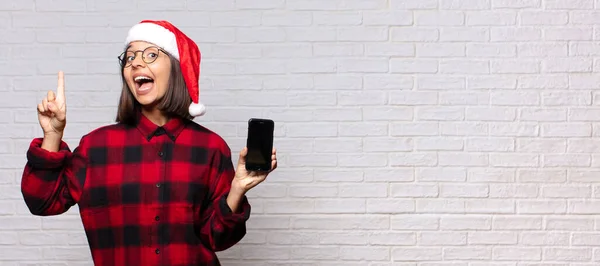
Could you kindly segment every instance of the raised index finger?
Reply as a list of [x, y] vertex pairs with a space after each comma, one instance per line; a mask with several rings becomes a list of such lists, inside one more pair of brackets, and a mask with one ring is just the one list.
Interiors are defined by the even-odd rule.
[[65, 90], [64, 92], [65, 87], [64, 82], [64, 75], [63, 71], [59, 71], [58, 74], [57, 94], [57, 98], [59, 98], [63, 100], [65, 99]]

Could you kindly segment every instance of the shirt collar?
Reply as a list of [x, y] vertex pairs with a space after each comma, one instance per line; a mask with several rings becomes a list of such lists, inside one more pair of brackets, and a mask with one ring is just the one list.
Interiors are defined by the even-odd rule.
[[138, 115], [137, 124], [136, 126], [143, 136], [149, 141], [155, 136], [159, 136], [163, 134], [167, 134], [170, 139], [174, 141], [184, 128], [185, 126], [185, 122], [182, 118], [174, 117], [170, 119], [164, 126], [159, 126], [155, 124], [144, 115], [140, 112]]

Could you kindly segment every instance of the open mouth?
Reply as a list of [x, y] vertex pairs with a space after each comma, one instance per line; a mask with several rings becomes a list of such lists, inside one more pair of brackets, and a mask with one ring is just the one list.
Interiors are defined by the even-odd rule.
[[145, 76], [138, 76], [134, 78], [134, 82], [136, 83], [136, 89], [139, 91], [146, 91], [152, 88], [154, 81], [152, 78]]

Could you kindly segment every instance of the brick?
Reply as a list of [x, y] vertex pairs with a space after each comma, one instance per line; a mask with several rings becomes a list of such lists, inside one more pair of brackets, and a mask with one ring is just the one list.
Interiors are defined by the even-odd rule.
[[413, 149], [414, 145], [412, 140], [407, 138], [365, 138], [362, 143], [363, 143], [363, 150], [366, 152], [384, 152], [405, 151], [410, 151]]
[[488, 74], [490, 71], [489, 66], [489, 62], [485, 60], [441, 60], [439, 68], [439, 73], [446, 74]]
[[[496, 107], [470, 107], [466, 109], [466, 119], [464, 120], [471, 121], [514, 121], [517, 116], [517, 112], [516, 108]], [[501, 95], [500, 97], [496, 96], [494, 102], [503, 101]], [[473, 95], [472, 93], [469, 95]]]
[[521, 44], [517, 46], [519, 56], [524, 57], [564, 57], [568, 56], [569, 50], [567, 44], [563, 44], [559, 43], [556, 44], [552, 43], [546, 44], [548, 43], [534, 43], [532, 44]]
[[[350, 213], [354, 213], [354, 214], [367, 212], [367, 205], [365, 199], [340, 199], [330, 200], [325, 199], [321, 200], [315, 200], [314, 212], [317, 213], [329, 214]], [[378, 213], [375, 211], [368, 211], [368, 213]]]
[[576, 25], [591, 25], [596, 24], [599, 20], [598, 16], [598, 12], [596, 11], [587, 10], [583, 11], [577, 10], [573, 10], [570, 15], [571, 23], [575, 24]]
[[442, 259], [442, 249], [438, 247], [430, 247], [432, 248], [424, 247], [397, 247], [392, 249], [392, 259], [395, 261], [436, 261]]
[[340, 258], [344, 260], [351, 260], [362, 261], [366, 260], [371, 261], [385, 261], [390, 259], [390, 248], [386, 247], [340, 247]]
[[434, 0], [391, 0], [391, 7], [394, 9], [403, 9], [401, 10], [408, 9], [434, 9], [438, 8], [438, 1]]
[[315, 140], [314, 149], [321, 153], [325, 153], [340, 152], [344, 153], [353, 152], [359, 152], [363, 149], [361, 148], [362, 142], [358, 139], [352, 139], [322, 138], [323, 139]]
[[464, 120], [465, 114], [464, 108], [460, 107], [417, 107], [416, 110], [416, 118], [421, 121], [453, 121]]
[[565, 1], [557, 0], [550, 0], [545, 3], [545, 8], [548, 9], [579, 9], [584, 10], [593, 9], [594, 7], [594, 1], [592, 0], [569, 0]]
[[556, 28], [552, 28], [544, 29], [544, 40], [549, 41], [592, 41], [594, 33], [592, 28], [586, 27], [558, 27]]
[[543, 255], [546, 258], [553, 261], [590, 261], [593, 255], [592, 248], [584, 248], [575, 247], [571, 248], [549, 248], [544, 250]]
[[541, 64], [536, 60], [527, 59], [515, 60], [511, 60], [505, 59], [507, 60], [492, 60], [490, 70], [492, 74], [513, 74], [517, 73], [530, 74], [540, 73], [541, 69]]
[[[458, 90], [466, 88], [466, 79], [462, 77], [448, 76], [433, 76], [426, 78], [421, 78], [417, 79], [417, 90], [433, 90], [437, 91], [448, 90]], [[427, 65], [420, 65], [424, 69], [420, 71], [427, 72], [423, 74], [429, 74], [428, 72], [434, 68]], [[428, 66], [431, 69], [427, 69]]]
[[530, 75], [522, 76], [518, 78], [518, 83], [517, 88], [522, 89], [565, 89], [569, 88], [569, 76], [560, 73], [558, 74], [548, 74]]
[[419, 153], [394, 153], [389, 156], [389, 165], [394, 166], [432, 166], [438, 164], [438, 157], [433, 153], [426, 153], [423, 152]]
[[366, 207], [367, 213], [412, 213], [416, 211], [416, 206], [415, 201], [411, 200], [396, 199], [392, 200], [386, 199], [368, 199]]
[[569, 234], [565, 233], [557, 232], [528, 232], [522, 234], [521, 244], [528, 246], [568, 246], [570, 241]]
[[[543, 221], [540, 217], [527, 215], [513, 216], [502, 215], [494, 217], [492, 224], [492, 229], [499, 231], [524, 230], [539, 230], [543, 228]], [[518, 241], [515, 236], [514, 241]]]
[[548, 11], [525, 11], [520, 14], [520, 19], [521, 23], [525, 26], [544, 25], [553, 26], [560, 25], [564, 25], [568, 23], [568, 13], [561, 11], [552, 11], [546, 10]]
[[[236, 39], [241, 43], [250, 43], [254, 44], [259, 43], [272, 43], [281, 42], [285, 40], [285, 33], [284, 29], [278, 28], [253, 28], [251, 29], [245, 28], [237, 31], [236, 34]], [[304, 55], [307, 53], [305, 49], [297, 51], [300, 55]]]
[[415, 12], [414, 21], [414, 25], [421, 26], [453, 26], [464, 25], [465, 16], [462, 12], [450, 11], [422, 11], [418, 12]]
[[339, 187], [339, 194], [340, 198], [384, 198], [388, 196], [388, 187], [386, 184], [376, 183], [372, 183], [367, 188], [362, 184], [347, 184], [349, 185], [341, 184]]
[[317, 11], [312, 13], [312, 20], [314, 24], [319, 26], [326, 25], [326, 26], [337, 25], [343, 26], [344, 25], [360, 25], [362, 21], [362, 17], [361, 13], [354, 11], [330, 12], [324, 11]]
[[261, 23], [264, 26], [309, 26], [312, 22], [312, 16], [310, 12], [302, 11], [290, 12], [286, 12], [278, 10], [266, 10], [262, 12]]
[[445, 230], [463, 231], [466, 230], [487, 230], [491, 229], [492, 221], [491, 217], [488, 216], [472, 215], [459, 216], [455, 215], [449, 215], [441, 218], [440, 229]]
[[386, 43], [382, 44], [377, 43], [375, 44], [367, 43], [369, 44], [365, 44], [365, 54], [371, 56], [384, 56], [407, 57], [411, 57], [415, 55], [415, 49], [413, 44], [406, 44], [402, 43], [398, 44], [390, 44]]
[[393, 11], [383, 10], [362, 10], [362, 24], [369, 26], [389, 26], [387, 25], [400, 26], [411, 25], [414, 20], [414, 16], [412, 12], [403, 11], [399, 11], [391, 10]]
[[517, 87], [517, 79], [510, 76], [501, 76], [493, 75], [489, 76], [484, 75], [478, 76], [468, 77], [467, 82], [467, 88], [472, 90], [483, 89], [513, 89]]
[[587, 231], [594, 230], [594, 221], [592, 218], [582, 217], [576, 217], [578, 216], [571, 217], [551, 216], [546, 219], [545, 223], [545, 227], [547, 230], [558, 231], [569, 231], [567, 230], [576, 231]]
[[462, 150], [464, 146], [463, 140], [458, 138], [440, 137], [425, 137], [416, 139], [415, 144], [415, 151], [453, 151]]
[[541, 0], [495, 0], [497, 1], [492, 1], [492, 8], [497, 9], [511, 9], [532, 8], [537, 8], [541, 7]]
[[340, 124], [339, 129], [339, 136], [350, 137], [365, 137], [384, 136], [388, 136], [388, 127], [389, 127], [387, 123], [379, 122], [373, 122], [371, 123], [346, 123]]
[[518, 185], [496, 184], [490, 184], [490, 193], [489, 198], [515, 198], [519, 199], [524, 198], [536, 198], [539, 193], [537, 187], [532, 185]]
[[440, 187], [440, 196], [446, 198], [479, 198], [488, 197], [489, 193], [489, 188], [485, 185], [473, 184], [467, 185], [451, 184], [447, 184]]
[[405, 59], [391, 59], [390, 64], [390, 71], [393, 73], [404, 73], [402, 74], [411, 73], [434, 73], [438, 72], [438, 61], [434, 60]]
[[515, 25], [517, 20], [517, 13], [508, 11], [481, 11], [479, 12], [471, 12], [467, 14], [466, 19], [466, 25], [471, 26], [502, 26]]
[[423, 182], [439, 181], [446, 182], [458, 182], [466, 180], [466, 169], [459, 167], [454, 168], [450, 167], [432, 167], [430, 168], [421, 168], [415, 172], [416, 179]]
[[368, 106], [378, 106], [382, 105], [386, 103], [388, 98], [387, 94], [382, 92], [358, 92], [351, 91], [347, 92], [339, 92], [337, 95], [337, 101], [338, 105], [343, 106], [355, 106], [359, 105]]
[[490, 160], [487, 156], [482, 153], [472, 153], [450, 152], [442, 153], [438, 154], [439, 165], [442, 166], [484, 166], [488, 165]]
[[467, 244], [467, 233], [463, 232], [440, 232], [442, 233], [434, 232], [419, 232], [418, 244], [424, 246], [461, 246]]
[[367, 236], [368, 232], [339, 232], [341, 233], [333, 232], [323, 232], [318, 235], [318, 243], [325, 245], [337, 244], [350, 245], [366, 245], [368, 241]]
[[420, 57], [430, 57], [434, 58], [445, 57], [464, 57], [466, 54], [466, 45], [459, 43], [420, 43], [416, 45], [416, 55]]
[[542, 30], [538, 28], [534, 27], [520, 27], [516, 28], [510, 27], [499, 27], [490, 29], [490, 38], [491, 42], [513, 42], [538, 41], [542, 40]]
[[[398, 167], [400, 168], [392, 168], [370, 169], [369, 171], [365, 172], [364, 177], [365, 181], [372, 182], [408, 182], [414, 180], [414, 172], [408, 168], [404, 168]], [[356, 177], [353, 179], [358, 180], [358, 178]], [[357, 174], [352, 175], [357, 177]], [[350, 174], [349, 177], [353, 177]]]
[[333, 217], [322, 216], [300, 217], [291, 217], [291, 228], [296, 230], [317, 229], [327, 230], [338, 229], [352, 229], [358, 227], [364, 229], [385, 229], [389, 228], [389, 219], [384, 215], [361, 215], [357, 216], [341, 215]]
[[520, 248], [512, 247], [499, 247], [493, 250], [492, 255], [492, 259], [500, 261], [507, 260], [530, 261], [537, 261], [541, 260], [542, 256], [542, 249], [534, 247], [518, 247]]
[[389, 63], [387, 59], [342, 59], [337, 61], [337, 66], [338, 72], [345, 73], [385, 73], [389, 71]]
[[451, 42], [482, 42], [490, 40], [490, 31], [486, 28], [473, 27], [469, 28], [461, 27], [446, 27], [441, 29], [439, 37], [440, 41]]
[[346, 42], [350, 41], [355, 42], [376, 42], [387, 41], [389, 36], [387, 28], [379, 26], [369, 26], [367, 27], [341, 27], [337, 29], [336, 33], [336, 40]]
[[492, 252], [492, 248], [486, 247], [451, 247], [444, 250], [444, 259], [451, 260], [479, 260], [490, 259]]
[[516, 245], [518, 241], [518, 232], [511, 232], [500, 231], [496, 232], [468, 232], [468, 242], [474, 245]]
[[355, 56], [364, 54], [364, 45], [360, 43], [314, 43], [312, 51], [314, 56]]
[[[517, 56], [517, 48], [514, 44], [478, 43], [471, 44], [466, 44], [466, 52], [467, 56], [471, 57], [490, 58], [508, 58]], [[489, 69], [489, 67], [486, 68]]]
[[390, 30], [391, 36], [391, 40], [394, 42], [431, 42], [438, 41], [440, 37], [440, 30], [433, 28], [397, 28], [395, 27]]
[[567, 73], [574, 72], [578, 73], [585, 72], [592, 72], [593, 61], [590, 59], [560, 58], [562, 59], [548, 59], [542, 61], [542, 71], [548, 73]]
[[[451, 123], [441, 123], [439, 127], [440, 127], [439, 131], [441, 132], [441, 135], [450, 136], [479, 136], [488, 135], [489, 126], [483, 123], [469, 122], [453, 122]], [[433, 125], [430, 126], [433, 127]], [[437, 126], [436, 129], [437, 132]]]
[[[350, 170], [328, 170], [324, 169], [326, 170], [321, 170], [315, 171], [315, 180], [322, 182], [338, 182], [342, 181], [357, 182], [364, 180], [364, 173], [362, 172]], [[309, 189], [311, 188], [306, 188]]]
[[537, 200], [521, 200], [517, 202], [517, 212], [524, 214], [561, 214], [566, 213], [567, 209], [567, 205], [566, 201], [560, 200], [543, 200], [545, 201]]

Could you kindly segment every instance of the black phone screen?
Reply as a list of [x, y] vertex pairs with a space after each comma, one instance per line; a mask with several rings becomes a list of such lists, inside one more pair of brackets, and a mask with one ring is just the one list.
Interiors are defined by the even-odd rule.
[[248, 125], [247, 147], [248, 151], [246, 157], [246, 169], [256, 171], [268, 171], [271, 167], [271, 159], [273, 144], [274, 121], [266, 119], [258, 119], [254, 118], [249, 120]]

